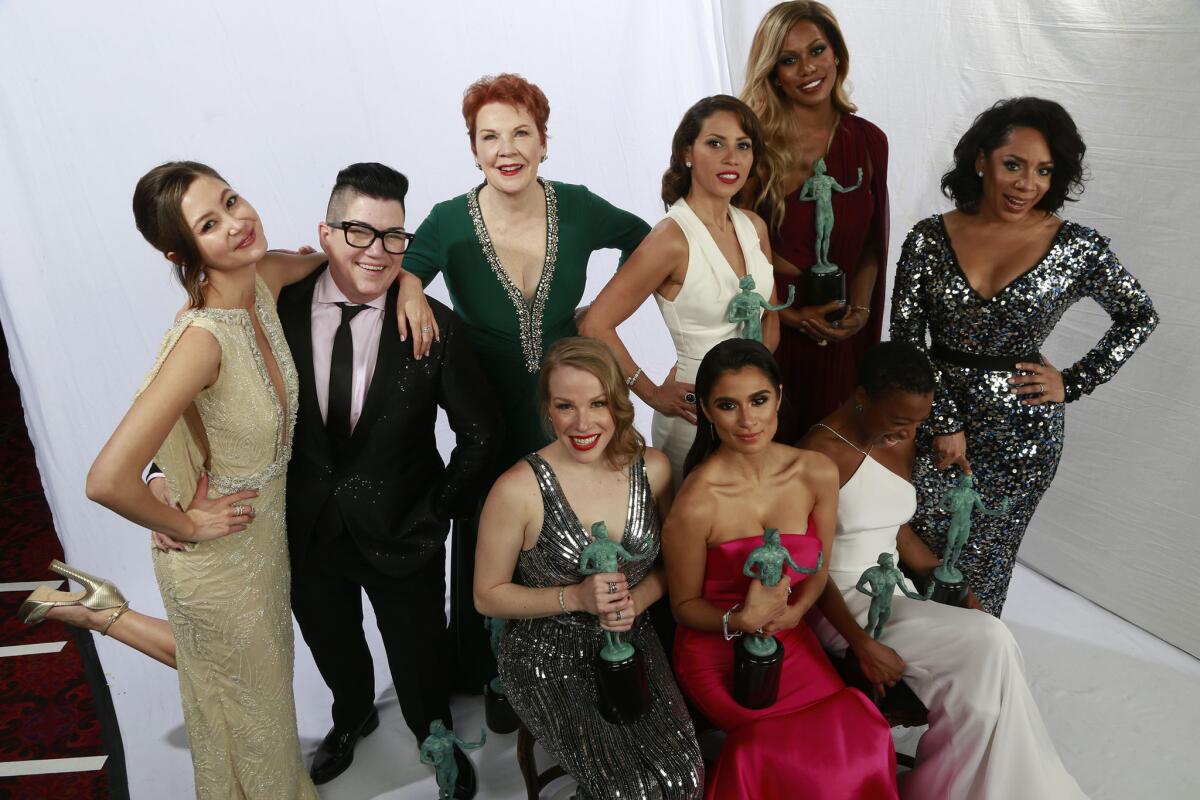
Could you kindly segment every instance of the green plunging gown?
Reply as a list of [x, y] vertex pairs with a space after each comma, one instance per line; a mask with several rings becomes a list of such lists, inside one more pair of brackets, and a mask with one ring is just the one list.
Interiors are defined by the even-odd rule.
[[[505, 271], [494, 250], [478, 200], [479, 187], [435, 206], [418, 229], [403, 266], [427, 285], [442, 272], [455, 311], [464, 322], [468, 340], [486, 372], [505, 418], [505, 437], [496, 466], [497, 473], [549, 442], [537, 408], [536, 388], [544, 350], [560, 338], [578, 335], [574, 315], [584, 293], [588, 260], [596, 249], [620, 249], [622, 264], [650, 230], [641, 218], [618, 208], [579, 185], [539, 180], [545, 193], [547, 213], [546, 253], [542, 274], [532, 297], [527, 300]], [[457, 690], [477, 692], [496, 671], [481, 617], [474, 610], [471, 591], [477, 520], [455, 525], [451, 584], [451, 634], [458, 660]]]

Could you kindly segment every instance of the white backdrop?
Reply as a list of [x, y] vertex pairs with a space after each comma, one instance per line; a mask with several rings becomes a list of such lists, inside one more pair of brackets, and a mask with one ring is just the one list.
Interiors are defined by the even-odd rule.
[[[146, 169], [169, 158], [192, 158], [212, 164], [257, 206], [275, 247], [311, 243], [336, 169], [355, 160], [382, 160], [409, 174], [409, 229], [414, 229], [433, 203], [460, 193], [477, 180], [459, 111], [462, 90], [481, 74], [515, 70], [540, 84], [551, 100], [549, 178], [580, 183], [653, 222], [662, 214], [657, 192], [672, 132], [685, 107], [704, 95], [738, 90], [753, 27], [771, 2], [440, 3], [138, 2], [72, 2], [0, 2], [0, 313], [44, 483], [69, 560], [116, 581], [140, 610], [162, 610], [150, 571], [147, 536], [83, 498], [83, 480], [91, 460], [126, 408], [183, 296], [162, 261], [138, 236], [128, 208], [133, 185]], [[1038, 94], [1061, 101], [1074, 114], [1088, 143], [1092, 181], [1068, 216], [1099, 228], [1153, 296], [1164, 319], [1159, 331], [1115, 381], [1070, 408], [1064, 464], [1029, 532], [1021, 557], [1036, 569], [1194, 654], [1200, 654], [1200, 627], [1176, 608], [1200, 606], [1200, 588], [1186, 573], [1200, 556], [1195, 476], [1200, 364], [1195, 348], [1200, 278], [1196, 270], [1200, 104], [1200, 8], [1191, 0], [960, 3], [943, 0], [887, 3], [845, 0], [836, 4], [853, 56], [853, 99], [890, 136], [894, 260], [904, 233], [915, 220], [948, 206], [936, 187], [955, 140], [976, 113], [1003, 95]], [[104, 639], [100, 644], [126, 740], [134, 796], [186, 796], [190, 782], [174, 676]], [[1103, 312], [1089, 302], [1068, 314], [1045, 350], [1062, 367], [1090, 348], [1107, 323]], [[658, 379], [674, 359], [653, 303], [625, 326], [636, 358]], [[593, 261], [588, 299], [599, 290], [616, 260], [609, 253]], [[299, 697], [301, 722], [327, 714], [327, 699]]]

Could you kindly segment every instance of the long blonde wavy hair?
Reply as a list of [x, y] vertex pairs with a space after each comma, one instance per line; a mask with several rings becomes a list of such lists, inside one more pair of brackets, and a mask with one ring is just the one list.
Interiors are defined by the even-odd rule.
[[796, 165], [790, 144], [798, 139], [799, 131], [788, 101], [774, 80], [779, 57], [788, 34], [797, 23], [808, 21], [816, 25], [830, 44], [838, 61], [836, 77], [831, 97], [833, 108], [840, 113], [854, 113], [858, 109], [849, 99], [844, 85], [851, 61], [843, 34], [832, 11], [822, 3], [811, 0], [794, 0], [778, 4], [768, 11], [758, 26], [751, 45], [746, 71], [745, 84], [740, 97], [759, 117], [768, 153], [757, 170], [760, 185], [756, 205], [766, 207], [772, 227], [778, 228], [782, 223], [784, 213], [785, 181]]

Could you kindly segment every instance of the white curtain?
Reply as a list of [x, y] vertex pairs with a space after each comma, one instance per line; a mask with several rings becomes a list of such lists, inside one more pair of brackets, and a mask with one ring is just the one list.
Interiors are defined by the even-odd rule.
[[[686, 107], [704, 95], [739, 90], [750, 38], [769, 2], [418, 3], [146, 0], [117, 3], [0, 3], [0, 311], [43, 481], [69, 561], [117, 581], [139, 610], [162, 611], [150, 571], [147, 535], [83, 498], [85, 471], [130, 401], [183, 297], [163, 261], [137, 235], [128, 207], [140, 174], [165, 159], [192, 158], [213, 165], [258, 207], [273, 247], [313, 243], [333, 176], [345, 164], [366, 159], [387, 162], [410, 176], [409, 227], [414, 229], [433, 203], [461, 193], [477, 181], [459, 110], [462, 90], [479, 75], [515, 70], [541, 85], [551, 102], [548, 178], [579, 183], [654, 223], [663, 214], [658, 192], [673, 130]], [[836, 3], [853, 56], [853, 99], [890, 136], [893, 250], [915, 220], [948, 206], [936, 188], [954, 142], [974, 115], [1000, 97], [1034, 93], [1061, 101], [1074, 114], [1088, 143], [1092, 179], [1083, 200], [1065, 213], [1112, 236], [1115, 250], [1153, 295], [1164, 320], [1153, 339], [1112, 384], [1071, 407], [1064, 466], [1033, 523], [1021, 556], [1033, 567], [1192, 653], [1200, 653], [1200, 629], [1184, 609], [1200, 606], [1200, 587], [1187, 576], [1199, 557], [1195, 443], [1200, 433], [1200, 365], [1195, 350], [1200, 276], [1195, 267], [1200, 66], [1200, 7], [1190, 0], [1150, 2], [847, 2]], [[134, 796], [187, 796], [191, 783], [173, 674], [105, 639], [99, 643], [125, 737]], [[1069, 313], [1047, 346], [1049, 359], [1063, 367], [1087, 350], [1107, 324], [1103, 311], [1088, 303]], [[624, 329], [640, 364], [660, 380], [674, 358], [656, 310], [649, 302]], [[588, 300], [611, 274], [614, 255], [593, 260]], [[301, 721], [326, 719], [325, 699], [300, 697]]]

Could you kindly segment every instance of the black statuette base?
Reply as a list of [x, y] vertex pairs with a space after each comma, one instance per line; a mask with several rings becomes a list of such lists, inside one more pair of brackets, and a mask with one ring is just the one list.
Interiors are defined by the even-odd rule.
[[619, 725], [630, 724], [638, 720], [650, 708], [651, 700], [647, 673], [643, 656], [638, 650], [624, 661], [610, 662], [597, 655], [593, 663], [597, 686], [597, 705], [602, 717], [610, 723]]
[[967, 607], [968, 583], [964, 580], [952, 583], [944, 582], [936, 578], [931, 578], [934, 582], [934, 588], [931, 599], [942, 604], [961, 607]]
[[520, 722], [519, 717], [512, 707], [506, 694], [493, 691], [490, 682], [484, 685], [485, 719], [488, 729], [498, 734], [507, 734], [516, 731]]
[[733, 697], [743, 707], [754, 709], [767, 708], [776, 702], [780, 681], [784, 656], [784, 645], [777, 640], [777, 647], [774, 653], [768, 656], [757, 656], [744, 649], [745, 636], [735, 643], [734, 652]]
[[[808, 287], [807, 304], [814, 306], [824, 305], [838, 300], [846, 301], [846, 274], [838, 267], [834, 272], [824, 274], [815, 272], [810, 269], [808, 273]], [[844, 315], [844, 310], [840, 309], [826, 314], [826, 318], [831, 321], [839, 319]]]

